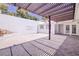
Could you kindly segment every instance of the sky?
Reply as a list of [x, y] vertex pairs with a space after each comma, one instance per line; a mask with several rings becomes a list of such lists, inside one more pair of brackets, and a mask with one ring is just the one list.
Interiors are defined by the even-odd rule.
[[15, 6], [11, 5], [8, 6], [8, 11], [11, 12], [17, 13], [16, 12], [17, 8]]
[[[8, 11], [11, 12], [12, 12], [16, 13], [17, 7], [13, 5], [9, 5], [8, 7]], [[42, 16], [40, 16], [36, 14], [29, 12], [28, 13], [29, 15], [34, 16], [37, 18], [39, 19], [37, 20], [42, 20]]]
[[37, 16], [35, 17], [39, 19], [37, 20], [42, 20], [42, 16], [40, 16], [36, 14], [29, 12], [27, 13], [32, 16]]

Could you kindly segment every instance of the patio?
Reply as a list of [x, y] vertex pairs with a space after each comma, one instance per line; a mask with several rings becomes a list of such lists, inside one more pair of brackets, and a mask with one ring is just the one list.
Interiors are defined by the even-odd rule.
[[[4, 39], [0, 41], [0, 56], [55, 56], [53, 55], [57, 56], [61, 55], [59, 56], [65, 55], [63, 56], [79, 55], [79, 51], [77, 50], [79, 50], [78, 46], [79, 48], [79, 39], [78, 41], [79, 36], [75, 36], [59, 35], [54, 35], [55, 33], [52, 34], [52, 30], [51, 32], [53, 25], [52, 27], [51, 21], [59, 22], [60, 21], [70, 20], [74, 19], [75, 8], [75, 4], [70, 3], [68, 4], [69, 3], [64, 4], [66, 3], [61, 4], [63, 3], [53, 4], [34, 4], [30, 3], [26, 4], [22, 4], [22, 5], [26, 5], [25, 6], [21, 6], [21, 4], [19, 4], [16, 3], [13, 5], [18, 7], [18, 9], [22, 8], [26, 9], [31, 12], [35, 13], [41, 16], [47, 17], [49, 20], [48, 19], [49, 23], [49, 34], [30, 34], [32, 35], [28, 34], [17, 34], [15, 33], [10, 36], [6, 37], [8, 36], [3, 36], [5, 37], [0, 39]], [[63, 32], [62, 29], [61, 31], [59, 31], [61, 35], [61, 32]], [[35, 6], [35, 8], [31, 8], [33, 7]], [[21, 31], [23, 31], [22, 29]], [[48, 6], [50, 7], [47, 7]], [[63, 16], [64, 15], [66, 16]], [[34, 27], [35, 29], [35, 26]]]
[[11, 46], [6, 48], [0, 49], [0, 56], [78, 56], [79, 54], [79, 47], [78, 49], [79, 45], [78, 42], [79, 44], [79, 36], [73, 36], [59, 35], [53, 35], [51, 40], [48, 40], [48, 36], [45, 36], [44, 38], [44, 36], [40, 38], [32, 40], [27, 41], [23, 43], [20, 43], [16, 45]]
[[30, 41], [41, 38], [46, 37], [49, 35], [47, 34], [40, 33], [38, 34], [23, 34], [17, 33], [13, 33], [11, 34], [7, 34], [1, 37], [0, 38], [0, 49], [9, 47], [15, 45], [22, 44], [22, 43]]
[[[2, 49], [0, 49], [0, 56], [53, 56], [56, 52], [58, 48], [59, 50], [59, 48], [62, 44], [66, 38], [68, 36], [57, 35], [53, 35], [51, 40], [48, 40], [48, 37], [44, 37], [43, 39], [43, 37], [35, 40], [27, 41], [27, 42], [16, 45], [12, 46]], [[23, 39], [22, 38], [22, 40], [23, 40]], [[26, 38], [26, 40], [27, 40], [27, 39]], [[60, 39], [60, 40], [59, 41], [59, 39]]]
[[79, 56], [79, 36], [68, 36], [65, 41], [57, 51], [55, 55], [58, 56]]
[[8, 48], [0, 49], [0, 56], [55, 56], [53, 55], [58, 56], [63, 56], [61, 55], [66, 56], [73, 56], [71, 55], [76, 56], [74, 55], [78, 56], [79, 54], [79, 47], [78, 49], [79, 45], [78, 42], [79, 44], [79, 39], [78, 41], [79, 37], [77, 36], [72, 36], [58, 35], [53, 35], [51, 40], [48, 40], [48, 37], [46, 37], [34, 40], [30, 41], [20, 44], [9, 47]]

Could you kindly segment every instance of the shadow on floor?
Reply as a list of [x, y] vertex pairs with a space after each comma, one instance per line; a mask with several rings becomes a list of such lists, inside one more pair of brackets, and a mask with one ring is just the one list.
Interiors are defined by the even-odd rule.
[[61, 46], [60, 47], [55, 54], [55, 56], [79, 56], [79, 36], [68, 36]]

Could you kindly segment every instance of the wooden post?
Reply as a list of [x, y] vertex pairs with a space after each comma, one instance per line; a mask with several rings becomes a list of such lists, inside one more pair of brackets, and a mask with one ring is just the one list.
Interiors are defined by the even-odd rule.
[[74, 6], [73, 15], [73, 21], [75, 18], [75, 13], [76, 3], [74, 3], [74, 4], [73, 8]]
[[49, 41], [51, 38], [51, 16], [49, 16]]

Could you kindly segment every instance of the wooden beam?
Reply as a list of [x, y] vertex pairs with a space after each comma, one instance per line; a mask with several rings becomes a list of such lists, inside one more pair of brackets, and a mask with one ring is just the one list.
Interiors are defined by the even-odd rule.
[[75, 18], [75, 7], [76, 3], [74, 3], [73, 9], [74, 7], [73, 12], [73, 18]]
[[65, 8], [68, 8], [69, 6], [73, 6], [73, 4], [62, 4], [49, 10], [44, 13], [40, 14], [42, 15], [49, 14], [53, 12], [59, 12], [57, 11], [61, 10]]
[[60, 3], [56, 4], [53, 6], [45, 10], [38, 14], [40, 14], [40, 15], [52, 9], [53, 8], [54, 8], [62, 4], [63, 3]]
[[12, 3], [14, 4], [15, 7], [16, 5], [16, 3]]
[[54, 17], [55, 16], [59, 16], [71, 13], [73, 13], [73, 10], [65, 12], [55, 15], [51, 15]]
[[51, 18], [53, 21], [53, 18], [56, 22], [61, 21], [72, 20], [73, 19], [73, 15], [66, 15], [66, 16], [54, 18], [55, 17]]
[[34, 12], [45, 6], [47, 3], [44, 3], [44, 4], [40, 6], [33, 11]]
[[53, 19], [57, 19], [64, 18], [65, 19], [72, 16], [73, 18], [73, 15], [71, 14], [67, 15], [66, 15], [58, 17], [53, 17]]
[[24, 9], [28, 9], [28, 8], [31, 4], [30, 2], [27, 7]]
[[50, 16], [58, 14], [65, 12], [72, 10], [73, 10], [73, 6], [68, 6], [70, 7], [67, 7], [63, 9], [56, 11], [55, 10], [52, 14], [52, 12], [47, 14], [42, 14], [47, 16], [50, 15], [52, 15]]
[[64, 15], [64, 14], [56, 16], [50, 16], [56, 18], [65, 16], [70, 15], [74, 16], [73, 15], [73, 12], [69, 13], [68, 13]]

